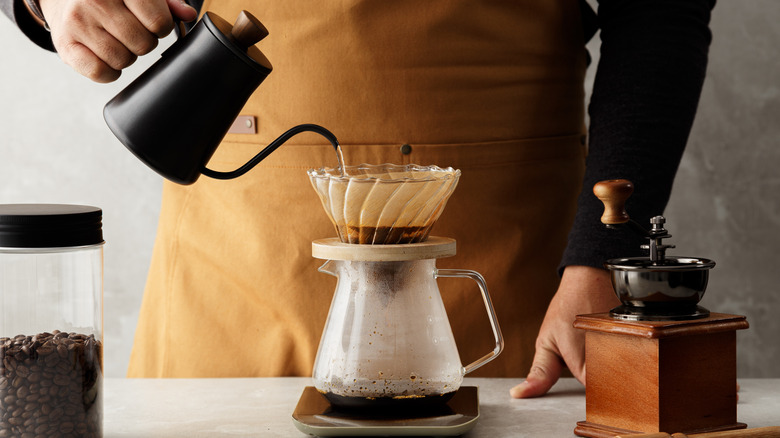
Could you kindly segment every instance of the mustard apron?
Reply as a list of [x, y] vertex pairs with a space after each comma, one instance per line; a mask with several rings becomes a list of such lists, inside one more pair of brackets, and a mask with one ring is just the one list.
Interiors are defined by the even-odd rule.
[[[559, 279], [556, 270], [573, 217], [584, 168], [583, 132], [585, 54], [578, 0], [475, 1], [471, 0], [391, 1], [344, 0], [340, 2], [217, 0], [203, 6], [232, 22], [241, 9], [249, 10], [267, 26], [271, 35], [258, 45], [275, 67], [241, 113], [257, 116], [258, 134], [228, 134], [208, 166], [216, 170], [234, 170], [281, 133], [299, 123], [317, 123], [331, 130], [341, 141], [347, 163], [413, 163], [461, 168], [462, 179], [432, 233], [457, 239], [457, 256], [437, 261], [437, 267], [473, 269], [485, 276], [506, 341], [505, 352], [474, 375], [524, 376], [531, 364], [537, 332]], [[311, 257], [311, 240], [336, 235], [306, 175], [306, 169], [336, 165], [336, 154], [323, 138], [307, 133], [292, 139], [247, 174], [235, 180], [219, 181], [204, 177], [189, 187], [165, 182], [158, 233], [128, 373], [132, 377], [309, 376], [337, 280], [316, 270], [322, 262]], [[439, 283], [463, 363], [469, 363], [491, 350], [494, 342], [479, 292], [468, 282], [440, 278]]]

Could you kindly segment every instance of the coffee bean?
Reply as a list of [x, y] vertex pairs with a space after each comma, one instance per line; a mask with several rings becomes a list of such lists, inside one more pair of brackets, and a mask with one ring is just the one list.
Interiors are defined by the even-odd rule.
[[16, 371], [17, 375], [23, 378], [27, 378], [28, 377], [30, 373], [28, 368], [22, 365], [23, 366], [17, 366]]
[[65, 386], [69, 384], [70, 380], [67, 375], [57, 374], [56, 376], [55, 374], [53, 381], [55, 385], [61, 386]]
[[66, 358], [68, 353], [68, 349], [66, 345], [62, 343], [61, 343], [57, 345], [57, 352], [61, 358]]
[[33, 336], [21, 335], [0, 338], [0, 437], [100, 437], [102, 432], [102, 406], [100, 389], [102, 384], [102, 344], [92, 335], [56, 331], [44, 332]]
[[64, 434], [70, 433], [74, 431], [75, 427], [74, 423], [69, 421], [67, 422], [63, 422], [60, 424], [59, 431]]
[[[57, 362], [58, 364], [60, 359], [59, 359], [58, 355], [54, 354], [50, 354], [45, 357], [44, 361], [46, 366], [56, 366]], [[54, 348], [53, 351], [56, 351], [56, 348]]]
[[50, 343], [46, 342], [48, 343], [44, 344], [36, 350], [37, 354], [40, 356], [44, 356], [48, 355], [54, 351], [56, 347]]

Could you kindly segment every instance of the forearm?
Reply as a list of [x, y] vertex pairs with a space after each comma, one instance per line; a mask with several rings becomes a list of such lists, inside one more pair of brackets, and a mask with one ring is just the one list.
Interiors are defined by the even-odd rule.
[[576, 265], [600, 267], [604, 260], [612, 257], [638, 255], [643, 240], [629, 231], [608, 230], [600, 223], [601, 203], [592, 193], [593, 184], [603, 179], [624, 178], [634, 181], [635, 191], [627, 204], [627, 209], [632, 218], [645, 225], [651, 217], [662, 213], [668, 201], [674, 178], [692, 126], [706, 71], [707, 57], [711, 36], [708, 25], [714, 0], [601, 0], [599, 7], [602, 47], [592, 98], [589, 106], [590, 124], [589, 151], [583, 189], [578, 201], [578, 211], [561, 266]]

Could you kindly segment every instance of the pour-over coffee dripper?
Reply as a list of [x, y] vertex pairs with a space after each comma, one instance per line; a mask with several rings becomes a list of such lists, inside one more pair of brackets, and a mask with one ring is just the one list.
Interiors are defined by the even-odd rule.
[[434, 224], [441, 214], [460, 177], [460, 170], [435, 166], [382, 164], [376, 165], [362, 164], [343, 168], [325, 168], [308, 170], [308, 174], [328, 216], [334, 225], [342, 242], [357, 244], [398, 244], [422, 242], [426, 240]]

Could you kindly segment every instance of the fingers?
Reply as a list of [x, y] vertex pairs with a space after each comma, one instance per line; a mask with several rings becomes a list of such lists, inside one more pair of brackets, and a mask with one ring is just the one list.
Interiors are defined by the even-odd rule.
[[104, 29], [93, 26], [76, 27], [72, 28], [66, 28], [57, 33], [52, 26], [52, 36], [54, 44], [62, 60], [79, 73], [97, 82], [109, 82], [118, 78], [122, 69], [126, 68], [134, 62], [138, 56], [123, 43]]
[[510, 395], [514, 398], [526, 398], [537, 397], [546, 394], [559, 379], [562, 371], [563, 365], [559, 355], [548, 349], [540, 349], [535, 353], [533, 364], [529, 373], [525, 381], [510, 390]]
[[612, 289], [608, 271], [580, 266], [568, 266], [565, 270], [558, 289], [548, 308], [536, 342], [536, 351], [532, 367], [525, 382], [509, 390], [512, 397], [519, 398], [535, 397], [545, 394], [557, 381], [565, 365], [580, 382], [585, 383], [585, 334], [575, 329], [572, 324], [577, 314], [601, 312], [615, 306], [616, 298]]
[[150, 33], [158, 38], [162, 38], [170, 34], [174, 27], [173, 15], [185, 21], [190, 21], [197, 18], [197, 12], [191, 7], [181, 0], [169, 0], [165, 1], [155, 0], [129, 0], [125, 2], [127, 8], [141, 25]]
[[[70, 14], [83, 16], [81, 29], [69, 28], [70, 32], [76, 35], [81, 34], [85, 44], [93, 50], [102, 44], [114, 47], [113, 52], [120, 51], [112, 39], [122, 46], [129, 52], [136, 56], [141, 56], [150, 52], [157, 46], [158, 38], [157, 32], [163, 37], [173, 29], [173, 21], [164, 1], [158, 0], [131, 1], [123, 2], [116, 0], [102, 0], [101, 2], [93, 1], [88, 10], [84, 10], [84, 6], [74, 8]], [[102, 57], [113, 53], [95, 53], [111, 66], [111, 60]], [[141, 7], [138, 3], [144, 3]]]
[[198, 14], [196, 10], [190, 6], [183, 0], [167, 0], [168, 5], [169, 9], [173, 14], [181, 20], [187, 22], [192, 21], [196, 19]]
[[121, 74], [121, 70], [112, 68], [100, 58], [91, 50], [82, 44], [78, 43], [73, 43], [62, 50], [60, 55], [65, 63], [69, 65], [78, 73], [96, 82], [103, 83], [111, 82], [119, 78]]

